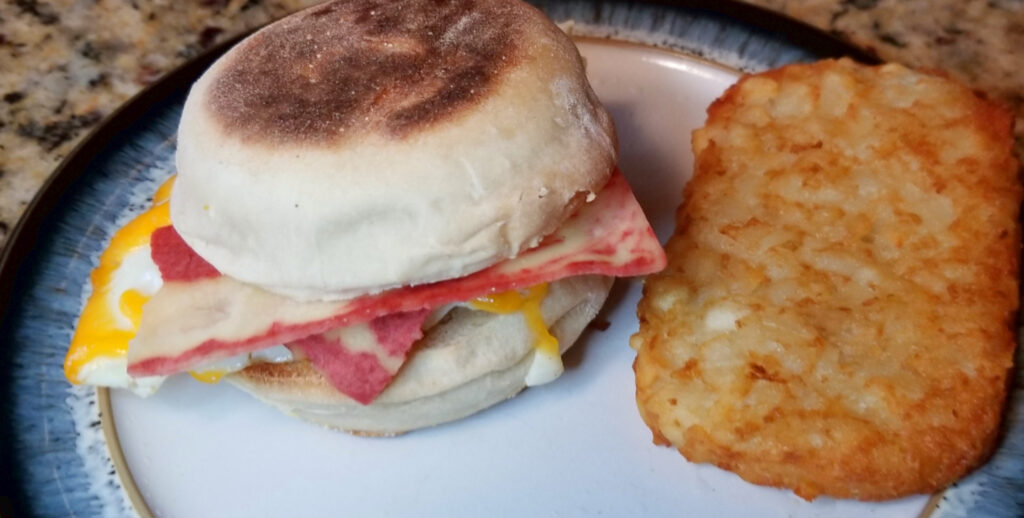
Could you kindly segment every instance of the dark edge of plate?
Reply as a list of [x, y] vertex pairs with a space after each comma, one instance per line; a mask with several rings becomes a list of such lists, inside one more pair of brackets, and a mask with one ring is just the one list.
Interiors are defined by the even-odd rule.
[[[59, 205], [70, 188], [83, 174], [87, 165], [109, 144], [148, 111], [181, 87], [182, 83], [193, 81], [218, 57], [252, 31], [247, 31], [217, 45], [169, 72], [133, 96], [101, 121], [66, 157], [43, 184], [13, 229], [0, 257], [0, 338], [10, 336], [7, 327], [12, 304], [26, 288], [24, 277], [20, 274], [36, 246], [40, 229], [47, 228], [52, 210]], [[18, 472], [14, 454], [10, 450], [15, 432], [15, 423], [10, 419], [0, 417], [0, 513], [0, 517], [17, 517], [30, 516], [29, 510], [24, 508], [24, 489], [18, 479]], [[8, 405], [12, 402], [9, 357], [4, 351], [0, 351], [0, 416], [11, 416]]]
[[[69, 190], [83, 174], [86, 166], [111, 142], [149, 110], [182, 86], [198, 77], [215, 59], [256, 29], [251, 29], [220, 43], [162, 76], [133, 96], [101, 121], [66, 157], [42, 185], [11, 232], [0, 256], [0, 338], [9, 336], [8, 325], [12, 304], [25, 290], [25, 280], [21, 273], [36, 247], [39, 232], [48, 225], [53, 209], [60, 204]], [[846, 43], [832, 35], [802, 22], [770, 10], [735, 0], [651, 0], [634, 3], [655, 5], [667, 8], [698, 9], [733, 19], [755, 28], [775, 34], [781, 39], [805, 48], [820, 58], [847, 56], [865, 63], [879, 63], [878, 58], [869, 52]], [[25, 508], [25, 490], [20, 483], [14, 454], [11, 450], [16, 424], [10, 419], [0, 418], [0, 517], [18, 517], [31, 516], [29, 509]], [[10, 355], [0, 350], [0, 416], [9, 416], [11, 400]], [[609, 2], [599, 0], [594, 3], [597, 8]], [[534, 0], [538, 4], [552, 3]]]
[[784, 14], [762, 7], [735, 0], [690, 0], [686, 1], [666, 0], [647, 0], [637, 3], [646, 3], [671, 7], [683, 5], [688, 8], [698, 9], [708, 11], [736, 19], [777, 35], [781, 39], [807, 49], [822, 58], [846, 56], [866, 64], [879, 64], [883, 61], [871, 51], [857, 47], [840, 39], [835, 35]]

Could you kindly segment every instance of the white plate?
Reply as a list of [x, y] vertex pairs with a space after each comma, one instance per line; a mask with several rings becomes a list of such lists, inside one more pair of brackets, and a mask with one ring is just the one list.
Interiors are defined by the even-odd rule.
[[[881, 504], [821, 499], [808, 503], [788, 492], [747, 484], [733, 474], [710, 466], [690, 464], [673, 449], [655, 446], [636, 410], [629, 335], [636, 331], [635, 307], [640, 294], [640, 281], [619, 281], [602, 316], [612, 324], [605, 332], [588, 332], [566, 357], [567, 372], [553, 384], [526, 391], [514, 399], [462, 421], [389, 439], [361, 438], [326, 430], [286, 417], [227, 384], [208, 387], [182, 375], [165, 385], [157, 395], [144, 400], [119, 390], [111, 393], [113, 417], [127, 463], [146, 504], [158, 515], [179, 517], [334, 516], [627, 516], [804, 517], [917, 516], [927, 504], [925, 495]], [[579, 43], [595, 90], [615, 117], [621, 145], [621, 166], [662, 241], [670, 234], [682, 187], [691, 174], [690, 132], [703, 122], [707, 105], [738, 77], [732, 70], [679, 54], [637, 45], [589, 40]]]

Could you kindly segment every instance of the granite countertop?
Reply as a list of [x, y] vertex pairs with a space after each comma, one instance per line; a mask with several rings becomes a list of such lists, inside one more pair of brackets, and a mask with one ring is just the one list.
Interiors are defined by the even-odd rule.
[[[166, 72], [223, 39], [310, 4], [317, 0], [204, 0], [183, 3], [160, 0], [8, 0], [0, 4], [0, 244], [43, 182], [88, 130], [130, 96]], [[1003, 100], [1017, 112], [1018, 151], [1024, 141], [1024, 0], [749, 0], [821, 28], [873, 52], [884, 59], [923, 68], [940, 69], [995, 98]]]

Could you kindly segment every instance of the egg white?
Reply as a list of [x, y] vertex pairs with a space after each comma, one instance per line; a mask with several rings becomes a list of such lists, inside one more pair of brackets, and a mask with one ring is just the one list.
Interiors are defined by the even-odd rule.
[[127, 254], [111, 277], [110, 286], [106, 299], [109, 311], [115, 316], [117, 327], [123, 330], [132, 330], [133, 326], [130, 318], [121, 311], [119, 302], [125, 291], [134, 290], [147, 297], [153, 296], [163, 284], [161, 273], [151, 257], [151, 247], [147, 245], [136, 248]]
[[203, 364], [192, 370], [196, 373], [214, 372], [230, 373], [239, 371], [254, 363], [280, 363], [289, 362], [294, 360], [294, 356], [290, 350], [284, 345], [277, 345], [247, 353], [243, 353]]
[[564, 367], [561, 355], [553, 355], [540, 350], [535, 350], [532, 362], [525, 378], [525, 385], [529, 387], [537, 386], [552, 382], [560, 376], [564, 371]]

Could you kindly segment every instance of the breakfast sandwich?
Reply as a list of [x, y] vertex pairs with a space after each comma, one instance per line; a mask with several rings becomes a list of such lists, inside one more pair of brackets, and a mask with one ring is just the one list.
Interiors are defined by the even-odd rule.
[[617, 152], [613, 123], [586, 80], [582, 59], [570, 39], [536, 9], [517, 0], [392, 1], [350, 0], [324, 3], [267, 26], [226, 53], [191, 87], [178, 128], [177, 173], [154, 197], [154, 206], [114, 234], [92, 277], [93, 292], [82, 313], [64, 366], [69, 381], [152, 393], [166, 376], [188, 372], [202, 381], [229, 380], [285, 412], [324, 425], [358, 433], [388, 435], [458, 419], [512, 396], [525, 387], [553, 381], [562, 371], [561, 356], [601, 308], [615, 276], [643, 275], [664, 267], [665, 256], [622, 174], [615, 167]]
[[952, 81], [892, 64], [870, 68], [845, 59], [793, 65], [743, 78], [709, 107], [706, 125], [692, 134], [696, 170], [677, 215], [677, 229], [667, 245], [669, 264], [663, 272], [648, 279], [638, 310], [640, 329], [634, 337], [637, 404], [657, 443], [673, 446], [692, 462], [713, 463], [757, 484], [790, 488], [807, 500], [820, 495], [873, 501], [942, 489], [984, 462], [996, 443], [1014, 350], [1021, 232], [1018, 217], [1022, 189], [1012, 149], [1012, 114]]

